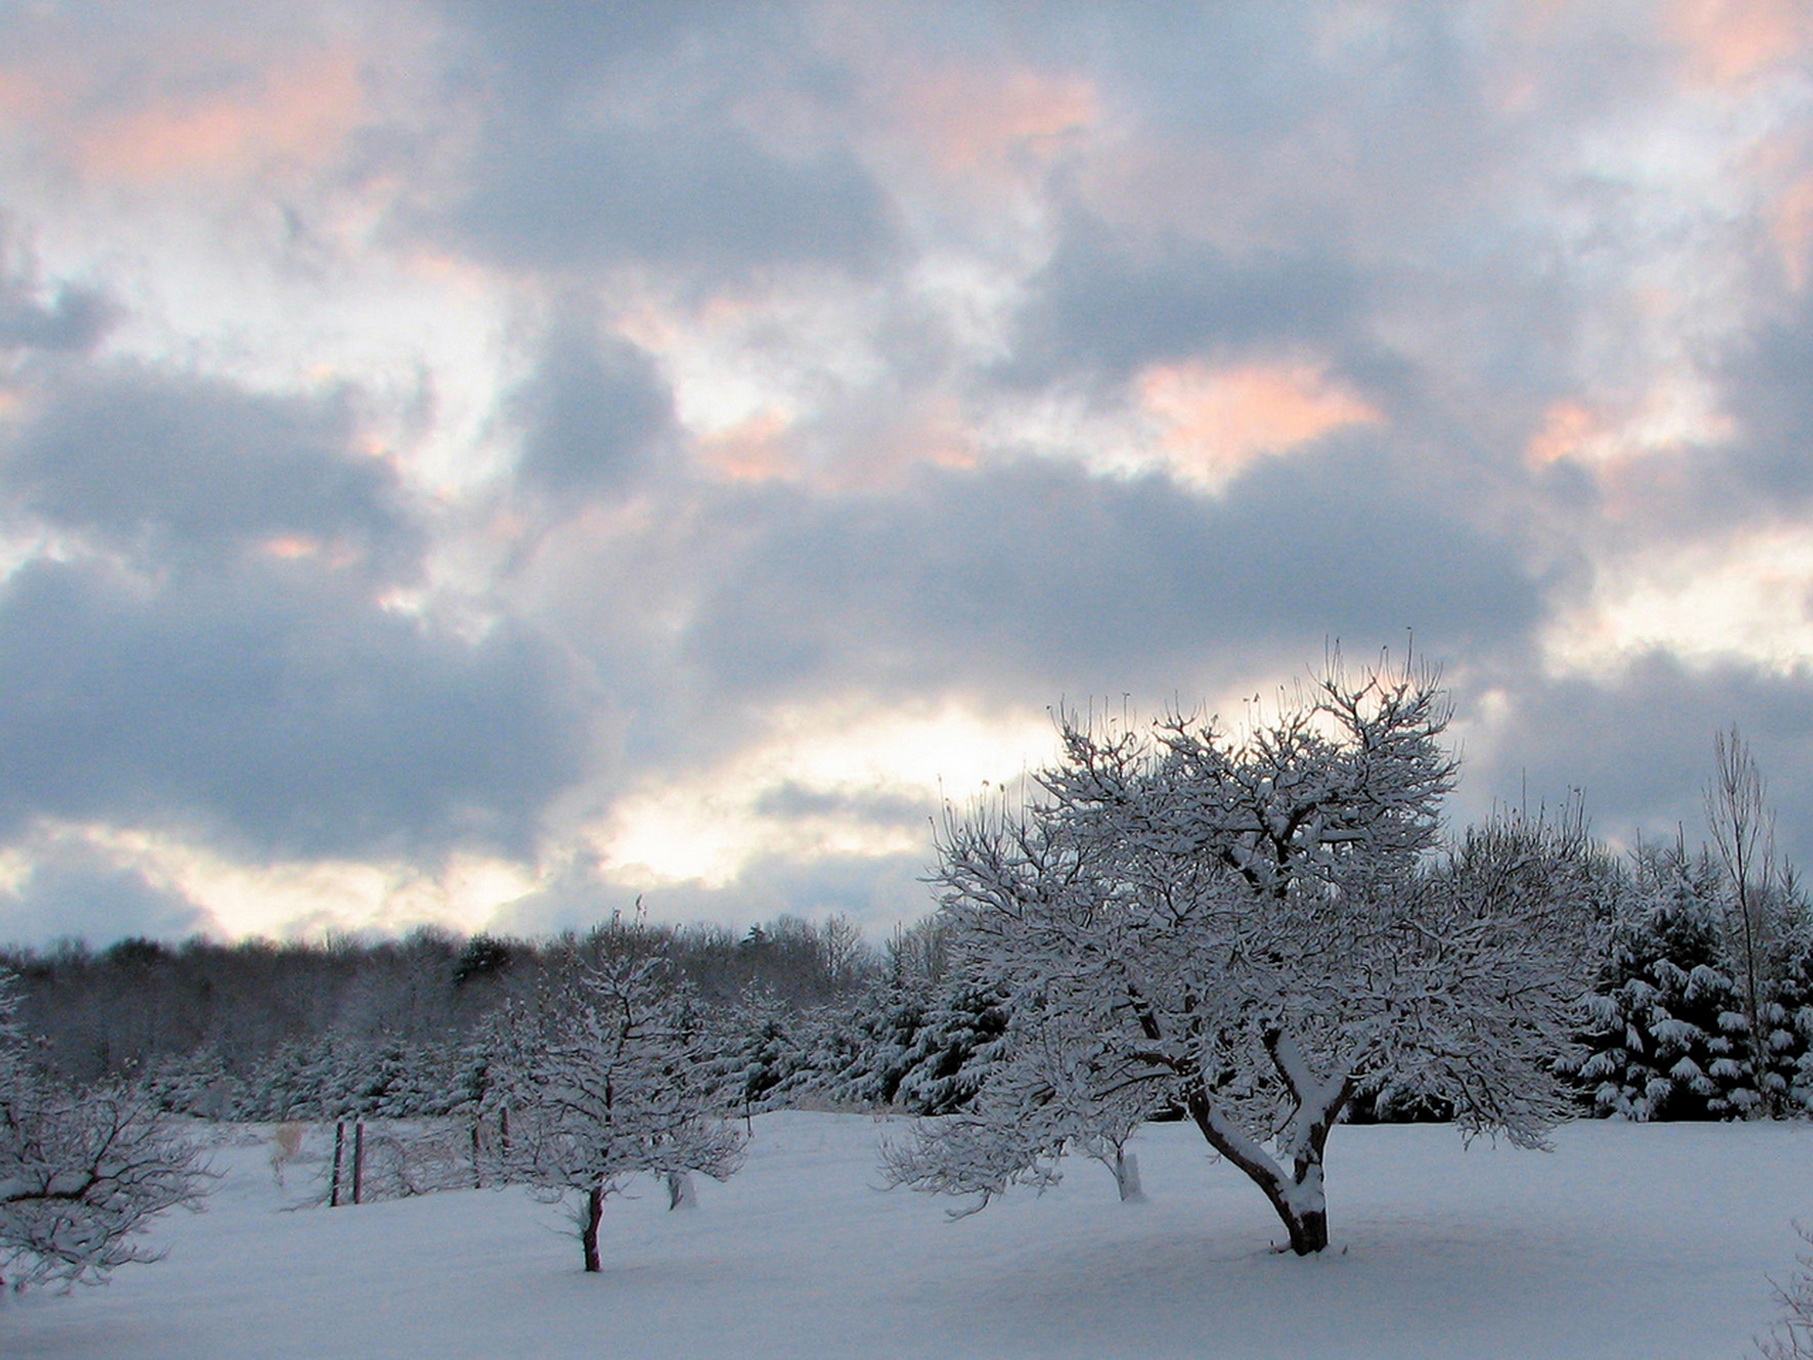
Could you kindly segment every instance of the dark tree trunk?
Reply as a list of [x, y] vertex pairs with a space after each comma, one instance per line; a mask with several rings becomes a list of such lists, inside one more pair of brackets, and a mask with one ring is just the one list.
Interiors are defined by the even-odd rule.
[[605, 1193], [601, 1187], [595, 1187], [587, 1192], [585, 1214], [582, 1224], [581, 1238], [584, 1257], [584, 1270], [588, 1273], [600, 1273], [601, 1267], [598, 1239]]
[[1286, 1226], [1291, 1252], [1300, 1255], [1315, 1254], [1327, 1248], [1329, 1241], [1326, 1209], [1322, 1208], [1298, 1213], [1292, 1213], [1281, 1210], [1280, 1215]]
[[[1226, 1118], [1207, 1089], [1197, 1088], [1186, 1097], [1186, 1109], [1212, 1147], [1244, 1173], [1261, 1189], [1286, 1229], [1290, 1251], [1299, 1255], [1315, 1254], [1327, 1248], [1329, 1236], [1323, 1185], [1323, 1159], [1327, 1137], [1355, 1087], [1352, 1077], [1324, 1087], [1315, 1108], [1299, 1107], [1289, 1171]], [[1279, 1069], [1287, 1080], [1298, 1073], [1282, 1061]], [[1300, 1102], [1310, 1093], [1297, 1088]]]

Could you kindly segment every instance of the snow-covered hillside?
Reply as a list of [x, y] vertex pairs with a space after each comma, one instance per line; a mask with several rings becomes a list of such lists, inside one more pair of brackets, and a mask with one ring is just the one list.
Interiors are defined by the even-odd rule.
[[1774, 1314], [1768, 1277], [1789, 1275], [1798, 1243], [1790, 1219], [1813, 1216], [1813, 1126], [1576, 1124], [1561, 1128], [1553, 1155], [1461, 1143], [1443, 1127], [1341, 1127], [1329, 1144], [1333, 1251], [1311, 1260], [1268, 1252], [1279, 1223], [1250, 1184], [1228, 1165], [1213, 1165], [1193, 1128], [1149, 1125], [1134, 1140], [1150, 1202], [1123, 1206], [1102, 1167], [1078, 1161], [1054, 1191], [1011, 1195], [979, 1215], [950, 1222], [948, 1201], [877, 1189], [876, 1140], [903, 1126], [856, 1116], [784, 1112], [757, 1118], [745, 1169], [727, 1184], [701, 1183], [698, 1208], [669, 1213], [659, 1186], [606, 1208], [603, 1275], [587, 1276], [564, 1213], [516, 1190], [459, 1192], [344, 1209], [288, 1211], [313, 1166], [292, 1164], [280, 1192], [263, 1145], [227, 1145], [214, 1158], [223, 1175], [206, 1214], [165, 1220], [166, 1261], [121, 1271], [107, 1288], [8, 1299], [0, 1308], [0, 1356], [126, 1360], [445, 1357], [1070, 1357], [1391, 1357], [1707, 1360], [1741, 1356]]

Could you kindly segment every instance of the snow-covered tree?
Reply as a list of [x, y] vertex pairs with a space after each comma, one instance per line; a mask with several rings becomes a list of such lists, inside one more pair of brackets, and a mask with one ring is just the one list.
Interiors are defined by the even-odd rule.
[[1062, 761], [1035, 778], [1042, 795], [1019, 813], [1003, 806], [946, 822], [936, 876], [961, 967], [1008, 994], [1009, 1027], [969, 1114], [923, 1125], [915, 1141], [887, 1154], [892, 1177], [921, 1188], [990, 1195], [1017, 1181], [1050, 1179], [1058, 1152], [1090, 1148], [1162, 1110], [1184, 1110], [1211, 1146], [1265, 1193], [1299, 1254], [1328, 1244], [1322, 1153], [1331, 1130], [1355, 1092], [1398, 1084], [1449, 1102], [1463, 1131], [1502, 1130], [1518, 1145], [1537, 1145], [1568, 1104], [1550, 1069], [1569, 1036], [1595, 953], [1591, 858], [1577, 824], [1514, 818], [1470, 837], [1434, 869], [1438, 807], [1457, 770], [1440, 744], [1449, 709], [1431, 673], [1376, 670], [1350, 680], [1336, 664], [1279, 717], [1232, 741], [1213, 726], [1172, 716], [1145, 731], [1062, 722]]
[[1587, 1001], [1586, 1056], [1570, 1068], [1585, 1086], [1596, 1111], [1641, 1121], [1740, 1117], [1759, 1100], [1751, 1074], [1742, 991], [1730, 973], [1724, 943], [1721, 870], [1708, 855], [1693, 856], [1679, 846], [1643, 846], [1632, 856], [1618, 916], [1599, 981]]
[[0, 974], [0, 1283], [20, 1287], [37, 1283], [94, 1281], [125, 1263], [155, 1259], [138, 1238], [154, 1218], [171, 1207], [197, 1207], [207, 1181], [195, 1148], [168, 1127], [150, 1094], [115, 1084], [80, 1090], [62, 1088], [33, 1071], [22, 1039], [11, 1019], [15, 1006], [10, 975]]
[[595, 962], [577, 963], [569, 983], [518, 1018], [525, 1030], [499, 1046], [512, 1067], [492, 1094], [512, 1108], [509, 1148], [501, 1154], [505, 1174], [558, 1197], [576, 1191], [582, 1199], [576, 1217], [587, 1272], [601, 1270], [598, 1236], [605, 1201], [639, 1174], [678, 1178], [694, 1171], [720, 1180], [732, 1174], [740, 1163], [741, 1135], [724, 1117], [698, 1020], [660, 959], [609, 955]]

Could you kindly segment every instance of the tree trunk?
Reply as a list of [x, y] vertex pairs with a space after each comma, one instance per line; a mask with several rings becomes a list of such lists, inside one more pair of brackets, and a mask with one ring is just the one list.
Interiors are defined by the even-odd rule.
[[1290, 1157], [1289, 1171], [1234, 1120], [1222, 1111], [1207, 1087], [1199, 1086], [1188, 1094], [1185, 1106], [1210, 1145], [1258, 1185], [1285, 1226], [1291, 1252], [1306, 1256], [1327, 1249], [1329, 1239], [1323, 1176], [1323, 1159], [1327, 1136], [1355, 1088], [1352, 1076], [1318, 1080], [1289, 1036], [1279, 1029], [1266, 1034], [1267, 1051], [1298, 1104], [1287, 1128], [1277, 1141], [1279, 1155]]
[[1137, 1155], [1116, 1146], [1111, 1169], [1114, 1175], [1120, 1200], [1124, 1203], [1145, 1202]]
[[584, 1270], [588, 1273], [599, 1273], [601, 1269], [598, 1238], [604, 1200], [603, 1187], [594, 1187], [588, 1191], [581, 1229], [581, 1238], [584, 1257]]

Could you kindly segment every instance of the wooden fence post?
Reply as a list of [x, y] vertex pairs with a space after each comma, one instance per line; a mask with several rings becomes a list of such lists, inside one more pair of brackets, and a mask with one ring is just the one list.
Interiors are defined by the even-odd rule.
[[352, 1193], [352, 1203], [358, 1206], [362, 1201], [362, 1192], [364, 1161], [364, 1145], [365, 1125], [363, 1119], [355, 1123]]

